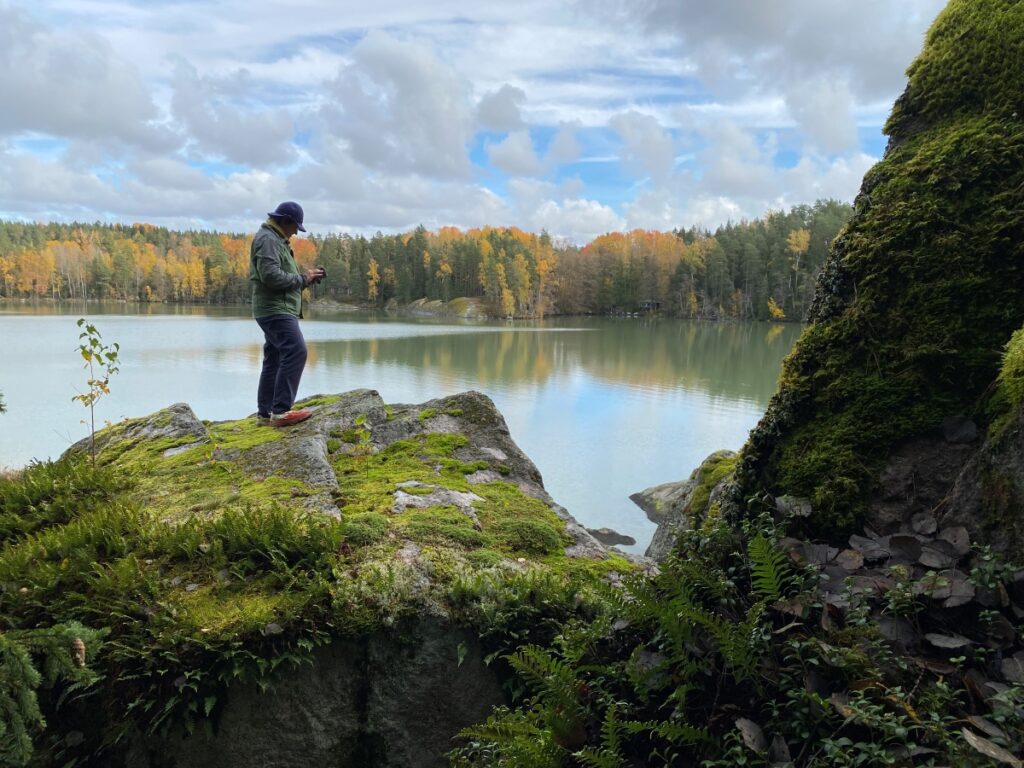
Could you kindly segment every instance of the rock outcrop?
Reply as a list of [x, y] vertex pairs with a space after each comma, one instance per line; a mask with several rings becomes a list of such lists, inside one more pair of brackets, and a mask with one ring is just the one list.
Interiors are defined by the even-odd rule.
[[[840, 539], [863, 523], [870, 501], [888, 464], [916, 451], [911, 441], [930, 439], [952, 420], [974, 414], [996, 375], [1003, 346], [1024, 321], [1024, 291], [1020, 291], [1024, 248], [1024, 57], [1024, 5], [993, 0], [949, 3], [929, 31], [923, 51], [908, 70], [909, 82], [885, 126], [890, 140], [883, 160], [867, 173], [855, 202], [855, 216], [833, 242], [816, 290], [807, 328], [784, 365], [778, 391], [741, 455], [736, 498], [789, 494], [811, 499], [815, 513], [807, 529]], [[946, 479], [955, 480], [955, 466]]]
[[[515, 444], [501, 415], [486, 396], [472, 391], [415, 405], [388, 405], [372, 390], [306, 399], [312, 418], [284, 429], [261, 425], [254, 416], [232, 422], [202, 423], [185, 403], [110, 427], [95, 437], [100, 473], [126, 479], [130, 497], [112, 499], [89, 529], [118, 531], [112, 543], [77, 555], [84, 569], [132, 574], [102, 601], [118, 607], [116, 664], [103, 692], [105, 707], [64, 713], [65, 729], [74, 721], [74, 749], [60, 741], [61, 754], [85, 754], [116, 730], [130, 751], [107, 751], [107, 765], [137, 768], [229, 768], [247, 766], [441, 766], [457, 731], [482, 720], [505, 699], [501, 663], [489, 664], [507, 632], [511, 648], [545, 623], [533, 617], [585, 607], [575, 585], [605, 578], [614, 582], [636, 567], [623, 555], [606, 549], [545, 492], [539, 470]], [[63, 596], [26, 588], [17, 593], [59, 612]], [[77, 537], [59, 525], [49, 531], [48, 551], [63, 558], [63, 536]], [[72, 447], [68, 461], [89, 450], [85, 442]], [[75, 583], [78, 559], [62, 578]]]
[[685, 481], [667, 483], [651, 487], [631, 495], [630, 499], [643, 509], [649, 519], [658, 525], [644, 556], [658, 562], [668, 555], [680, 533], [691, 528], [694, 521], [704, 514], [709, 507], [719, 503], [723, 495], [736, 460], [735, 452], [723, 450], [710, 455]]

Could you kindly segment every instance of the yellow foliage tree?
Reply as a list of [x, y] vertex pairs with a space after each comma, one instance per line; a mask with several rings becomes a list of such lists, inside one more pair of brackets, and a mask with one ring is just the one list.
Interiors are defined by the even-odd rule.
[[376, 301], [379, 294], [380, 276], [378, 263], [375, 259], [371, 258], [369, 262], [367, 274], [367, 293], [369, 301]]

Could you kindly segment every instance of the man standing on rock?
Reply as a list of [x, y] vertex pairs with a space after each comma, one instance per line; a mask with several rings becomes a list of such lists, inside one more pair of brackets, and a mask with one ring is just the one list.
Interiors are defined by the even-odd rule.
[[302, 289], [319, 281], [326, 275], [321, 268], [300, 271], [288, 240], [299, 231], [306, 231], [303, 225], [304, 211], [297, 202], [281, 202], [254, 236], [251, 248], [250, 279], [253, 283], [252, 302], [253, 316], [265, 335], [263, 361], [257, 394], [258, 416], [262, 422], [279, 428], [304, 421], [312, 414], [307, 410], [292, 410], [307, 356], [307, 349], [298, 322], [301, 316]]

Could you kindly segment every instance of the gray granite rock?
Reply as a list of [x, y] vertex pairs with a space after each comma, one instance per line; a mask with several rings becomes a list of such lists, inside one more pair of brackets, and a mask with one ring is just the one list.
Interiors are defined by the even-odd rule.
[[231, 688], [213, 732], [174, 733], [164, 738], [139, 739], [132, 745], [124, 766], [128, 768], [286, 768], [322, 766], [337, 768], [432, 768], [448, 765], [443, 756], [451, 747], [451, 738], [462, 728], [485, 719], [493, 706], [506, 702], [496, 671], [484, 664], [478, 638], [436, 620], [425, 620], [414, 626], [353, 641], [337, 641], [316, 651], [313, 664], [287, 670], [272, 688], [262, 692], [253, 684]]

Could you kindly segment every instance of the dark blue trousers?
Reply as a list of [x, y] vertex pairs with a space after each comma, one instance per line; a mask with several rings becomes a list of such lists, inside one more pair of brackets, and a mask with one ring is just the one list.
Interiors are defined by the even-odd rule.
[[307, 356], [307, 348], [296, 317], [289, 315], [275, 315], [256, 319], [265, 336], [264, 352], [257, 399], [259, 416], [288, 412], [294, 404]]

